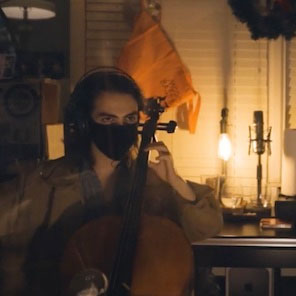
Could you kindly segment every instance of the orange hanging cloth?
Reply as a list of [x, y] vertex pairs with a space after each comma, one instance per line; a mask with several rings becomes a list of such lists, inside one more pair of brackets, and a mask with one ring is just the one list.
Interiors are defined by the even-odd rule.
[[174, 107], [187, 102], [188, 122], [188, 127], [190, 134], [195, 132], [198, 115], [200, 107], [200, 96], [193, 88], [190, 74], [182, 62], [181, 59], [166, 35], [159, 22], [155, 21], [146, 10], [142, 1], [142, 9], [135, 22], [132, 34], [129, 40], [123, 48], [120, 55], [117, 66], [121, 69], [125, 71], [133, 77], [139, 85], [142, 90], [145, 97], [166, 96], [165, 103], [167, 107]]

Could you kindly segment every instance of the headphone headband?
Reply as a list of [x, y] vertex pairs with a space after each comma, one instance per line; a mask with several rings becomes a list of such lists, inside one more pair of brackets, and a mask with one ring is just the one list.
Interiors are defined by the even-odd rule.
[[79, 84], [87, 78], [93, 74], [100, 73], [105, 73], [116, 74], [119, 76], [125, 77], [126, 78], [133, 82], [136, 86], [137, 85], [136, 80], [135, 82], [134, 78], [124, 71], [117, 67], [113, 66], [99, 66], [88, 71], [78, 80], [77, 84]]

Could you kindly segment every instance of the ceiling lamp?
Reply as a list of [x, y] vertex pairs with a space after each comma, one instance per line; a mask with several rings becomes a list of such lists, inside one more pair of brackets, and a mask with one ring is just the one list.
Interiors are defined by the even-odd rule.
[[55, 17], [56, 13], [55, 8], [55, 4], [51, 2], [43, 0], [8, 0], [1, 4], [1, 7], [3, 11], [8, 18], [17, 19], [34, 20], [38, 20], [47, 19]]

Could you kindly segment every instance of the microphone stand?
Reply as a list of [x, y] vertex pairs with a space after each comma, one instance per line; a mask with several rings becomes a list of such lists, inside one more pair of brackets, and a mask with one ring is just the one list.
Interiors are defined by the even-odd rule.
[[261, 158], [261, 154], [258, 154], [257, 172], [257, 201], [256, 199], [257, 204], [256, 204], [258, 207], [262, 207], [263, 206], [262, 199], [262, 167]]

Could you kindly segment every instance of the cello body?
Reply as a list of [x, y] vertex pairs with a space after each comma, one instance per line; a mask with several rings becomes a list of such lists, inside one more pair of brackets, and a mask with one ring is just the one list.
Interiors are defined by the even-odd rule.
[[[132, 269], [132, 276], [131, 287], [127, 294], [133, 296], [185, 296], [192, 279], [193, 271], [193, 257], [191, 247], [181, 228], [174, 223], [166, 218], [142, 215], [140, 222], [140, 231], [137, 240], [137, 244]], [[63, 289], [65, 294], [74, 276], [84, 270], [92, 269], [99, 270], [109, 277], [111, 272], [114, 259], [119, 241], [120, 232], [122, 225], [122, 218], [118, 216], [106, 216], [86, 224], [75, 233], [67, 244], [61, 264], [61, 272], [63, 275]]]

